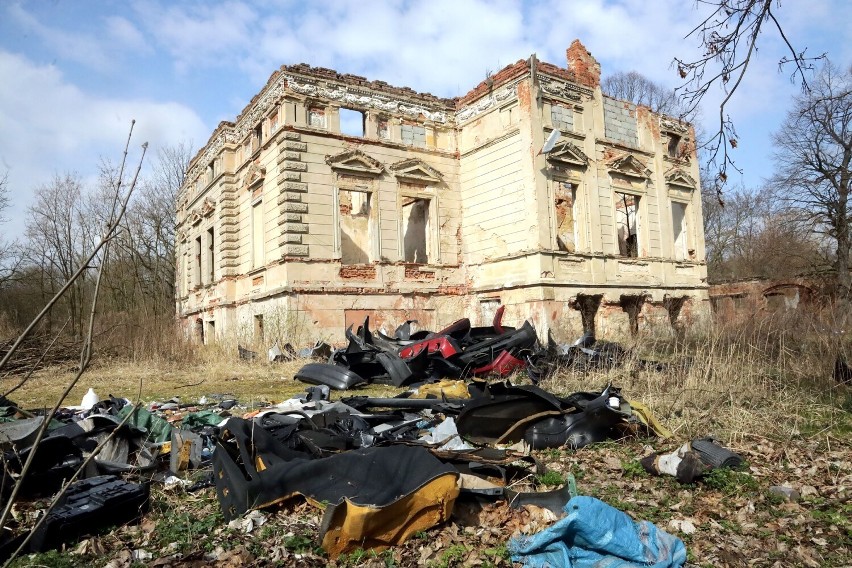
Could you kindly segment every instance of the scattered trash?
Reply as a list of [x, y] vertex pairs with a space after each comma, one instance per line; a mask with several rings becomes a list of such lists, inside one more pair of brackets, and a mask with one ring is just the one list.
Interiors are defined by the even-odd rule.
[[241, 530], [248, 535], [256, 528], [261, 526], [266, 523], [267, 517], [255, 509], [246, 513], [244, 517], [231, 520], [228, 524], [229, 528]]
[[148, 509], [149, 499], [149, 486], [145, 484], [138, 484], [126, 482], [115, 476], [105, 475], [78, 481], [71, 485], [56, 507], [49, 513], [41, 526], [34, 532], [29, 544], [31, 551], [43, 551], [58, 547], [64, 542], [75, 539], [103, 528], [128, 523], [139, 518]]
[[671, 519], [668, 524], [668, 528], [673, 531], [680, 532], [686, 535], [690, 535], [696, 532], [697, 529], [692, 521], [688, 519]]
[[99, 396], [95, 392], [92, 388], [89, 388], [85, 395], [83, 397], [80, 406], [85, 410], [91, 410], [100, 400]]
[[508, 547], [512, 555], [512, 560], [531, 567], [560, 566], [583, 568], [602, 566], [617, 568], [649, 567], [658, 568], [676, 568], [684, 565], [686, 558], [686, 548], [681, 540], [659, 529], [648, 521], [633, 521], [629, 515], [593, 497], [578, 496], [571, 499], [564, 507], [564, 512], [567, 516], [546, 529], [534, 535], [523, 535], [509, 542]]
[[711, 469], [720, 468], [737, 468], [742, 466], [744, 462], [741, 456], [716, 443], [712, 438], [700, 438], [684, 444], [674, 452], [666, 454], [653, 453], [641, 459], [640, 463], [647, 472], [658, 475], [669, 475], [675, 477], [680, 483], [689, 484], [701, 477]]
[[773, 486], [769, 487], [768, 492], [771, 494], [779, 496], [786, 501], [791, 502], [795, 502], [799, 500], [801, 495], [797, 490], [791, 487], [781, 485], [783, 486]]
[[[311, 387], [286, 401], [247, 408], [229, 393], [209, 393], [184, 403], [179, 397], [152, 402], [145, 409], [112, 395], [102, 401], [90, 388], [80, 406], [63, 413], [36, 448], [31, 444], [44, 418], [26, 415], [12, 404], [0, 405], [0, 445], [4, 451], [4, 492], [20, 475], [23, 462], [35, 452], [21, 495], [53, 493], [102, 442], [103, 447], [34, 537], [32, 550], [45, 550], [99, 528], [132, 521], [147, 508], [149, 487], [124, 481], [116, 475], [146, 471], [146, 479], [189, 493], [213, 486], [227, 525], [249, 534], [268, 520], [259, 509], [295, 499], [323, 507], [320, 538], [330, 560], [357, 549], [381, 550], [450, 519], [458, 498], [482, 503], [504, 501], [508, 508], [534, 512], [541, 526], [557, 521], [550, 529], [512, 544], [517, 558], [530, 565], [559, 558], [622, 558], [623, 567], [637, 554], [652, 554], [656, 566], [675, 566], [684, 544], [649, 524], [634, 525], [618, 511], [589, 498], [579, 498], [573, 475], [546, 471], [530, 452], [550, 448], [574, 449], [628, 435], [672, 437], [647, 406], [627, 400], [616, 386], [561, 397], [534, 384], [513, 384], [506, 377], [516, 373], [537, 383], [562, 364], [584, 369], [621, 365], [628, 353], [620, 346], [585, 335], [570, 345], [540, 344], [530, 321], [517, 328], [504, 325], [502, 306], [489, 326], [473, 327], [466, 317], [437, 332], [414, 328], [415, 320], [407, 320], [391, 334], [370, 331], [369, 320], [345, 333], [346, 347], [337, 350], [322, 342], [301, 350], [277, 343], [266, 351], [269, 362], [311, 359], [294, 376]], [[709, 439], [698, 439], [669, 454], [653, 454], [642, 463], [660, 473], [695, 478], [711, 467], [739, 467], [743, 459]], [[351, 396], [331, 400], [331, 390], [346, 391], [371, 383], [408, 388], [396, 397]], [[149, 551], [126, 551], [127, 563], [152, 561]], [[669, 526], [675, 531], [690, 535], [696, 528], [688, 518]], [[600, 530], [612, 530], [618, 542], [610, 549], [598, 538]], [[573, 530], [594, 549], [577, 552], [579, 540], [564, 541]], [[258, 353], [238, 345], [240, 359], [258, 359]], [[547, 539], [553, 539], [546, 552], [536, 548]]]

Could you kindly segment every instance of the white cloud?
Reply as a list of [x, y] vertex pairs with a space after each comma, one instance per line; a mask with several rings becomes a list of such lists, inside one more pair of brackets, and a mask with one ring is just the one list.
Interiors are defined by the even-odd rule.
[[73, 32], [47, 26], [18, 4], [12, 4], [7, 7], [6, 13], [20, 28], [36, 35], [44, 45], [49, 47], [59, 58], [80, 63], [92, 68], [104, 70], [114, 67], [114, 62], [100, 41], [95, 38]]
[[113, 46], [117, 45], [127, 49], [135, 50], [144, 53], [151, 53], [152, 49], [136, 26], [124, 17], [116, 16], [105, 17], [106, 37], [111, 40], [110, 45]]
[[9, 170], [10, 186], [15, 220], [8, 225], [12, 232], [19, 232], [22, 227], [22, 214], [28, 204], [32, 188], [49, 180], [54, 172], [75, 171], [88, 178], [95, 172], [102, 156], [117, 161], [120, 157], [132, 119], [136, 120], [133, 148], [138, 149], [144, 140], [151, 143], [149, 156], [154, 157], [158, 147], [185, 140], [204, 141], [211, 131], [193, 111], [182, 104], [166, 101], [103, 98], [86, 92], [68, 82], [56, 67], [49, 65], [37, 65], [20, 56], [0, 50], [0, 76], [5, 78], [0, 84], [0, 168]]
[[160, 4], [148, 1], [134, 5], [135, 14], [145, 28], [170, 55], [177, 70], [182, 73], [186, 72], [197, 66], [210, 67], [220, 67], [232, 65], [238, 59], [240, 54], [251, 48], [259, 39], [258, 16], [254, 9], [242, 2], [227, 2], [216, 4], [204, 2], [189, 4]]

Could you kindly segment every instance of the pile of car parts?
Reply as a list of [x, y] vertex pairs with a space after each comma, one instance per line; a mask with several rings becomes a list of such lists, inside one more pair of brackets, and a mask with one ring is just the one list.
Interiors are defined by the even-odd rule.
[[[269, 409], [251, 419], [231, 418], [221, 427], [213, 457], [214, 481], [224, 516], [229, 520], [255, 508], [262, 508], [297, 498], [325, 506], [321, 534], [323, 547], [331, 557], [358, 548], [380, 549], [403, 542], [411, 535], [448, 519], [458, 498], [504, 499], [518, 506], [531, 503], [557, 511], [570, 496], [565, 487], [549, 493], [515, 493], [508, 488], [519, 480], [544, 471], [529, 454], [529, 448], [578, 447], [631, 432], [651, 433], [615, 388], [609, 387], [599, 393], [578, 393], [562, 399], [538, 387], [474, 381], [469, 387], [469, 398], [349, 397], [333, 403], [324, 396]], [[456, 435], [462, 443], [447, 444]]]
[[363, 383], [380, 383], [399, 387], [436, 380], [445, 377], [460, 378], [489, 375], [506, 376], [526, 366], [526, 358], [534, 352], [538, 344], [535, 328], [528, 322], [518, 329], [502, 326], [503, 306], [496, 312], [492, 325], [487, 327], [472, 327], [469, 319], [464, 318], [435, 333], [423, 330], [414, 333], [410, 332], [412, 321], [407, 321], [397, 329], [393, 337], [369, 329], [369, 317], [353, 332], [351, 325], [346, 332], [347, 347], [333, 351], [328, 363], [308, 363], [294, 377], [306, 383], [326, 385], [337, 390], [346, 390]]

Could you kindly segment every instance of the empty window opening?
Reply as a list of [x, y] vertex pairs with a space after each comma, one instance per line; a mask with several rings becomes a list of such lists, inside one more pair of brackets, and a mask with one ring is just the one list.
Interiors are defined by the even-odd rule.
[[263, 142], [263, 132], [262, 123], [260, 123], [254, 128], [253, 137], [253, 142], [254, 140], [253, 149], [254, 151], [258, 150], [261, 146]]
[[583, 294], [578, 294], [576, 300], [571, 307], [580, 311], [584, 334], [589, 334], [595, 337], [595, 323], [596, 315], [602, 300], [602, 294], [591, 295]]
[[617, 232], [619, 251], [620, 256], [633, 257], [638, 257], [639, 246], [638, 239], [638, 213], [639, 197], [627, 194], [615, 192], [615, 217]]
[[180, 280], [181, 284], [180, 288], [182, 296], [186, 296], [188, 292], [189, 282], [189, 278], [191, 271], [189, 254], [186, 252], [184, 252], [182, 266], [182, 272]]
[[683, 260], [688, 258], [688, 249], [686, 223], [686, 204], [674, 202], [672, 202], [672, 220], [673, 230], [674, 258], [678, 260]]
[[203, 319], [199, 318], [195, 322], [195, 339], [199, 345], [203, 345], [205, 342], [205, 331]]
[[252, 206], [252, 221], [251, 225], [252, 235], [252, 268], [257, 268], [263, 266], [264, 262], [264, 227], [263, 202], [259, 201]]
[[346, 265], [353, 264], [365, 264], [371, 261], [370, 253], [371, 231], [371, 194], [366, 192], [343, 190], [339, 190], [338, 196], [340, 223], [340, 240], [341, 262]]
[[207, 256], [206, 260], [207, 266], [208, 282], [214, 282], [215, 267], [214, 256], [214, 228], [212, 227], [207, 230]]
[[325, 109], [318, 107], [310, 107], [308, 110], [308, 125], [312, 127], [321, 128], [326, 128], [326, 122]]
[[262, 314], [258, 314], [254, 316], [254, 339], [256, 343], [262, 343], [264, 339], [264, 320]]
[[554, 129], [564, 132], [569, 132], [573, 130], [573, 110], [567, 107], [560, 105], [551, 105], [551, 121]]
[[215, 321], [211, 320], [206, 323], [206, 329], [205, 340], [207, 344], [211, 344], [215, 343], [216, 336], [215, 333]]
[[430, 200], [419, 198], [405, 197], [402, 202], [403, 258], [405, 262], [424, 264], [429, 263], [430, 248], [429, 244], [430, 226], [430, 217], [429, 212]]
[[624, 312], [628, 314], [630, 333], [633, 335], [637, 335], [639, 328], [639, 319], [645, 299], [645, 295], [621, 295], [620, 297], [619, 304]]
[[202, 282], [201, 281], [201, 273], [202, 275], [201, 266], [202, 244], [201, 235], [195, 239], [195, 246], [194, 269], [193, 271], [194, 275], [194, 279], [193, 281], [195, 286], [200, 286]]
[[668, 156], [674, 158], [679, 157], [681, 140], [681, 137], [673, 133], [669, 133], [668, 135], [667, 152]]
[[570, 183], [556, 181], [555, 188], [556, 236], [557, 246], [559, 250], [570, 252], [575, 252], [577, 239], [576, 234], [575, 214], [574, 207], [576, 192], [575, 186]]
[[388, 119], [383, 119], [379, 118], [377, 125], [377, 132], [378, 138], [386, 140], [390, 140], [390, 128]]
[[363, 112], [350, 109], [340, 108], [340, 132], [345, 135], [361, 137], [365, 136], [365, 116]]
[[426, 144], [426, 132], [424, 126], [415, 124], [401, 124], [401, 139], [403, 143], [415, 146], [424, 147]]

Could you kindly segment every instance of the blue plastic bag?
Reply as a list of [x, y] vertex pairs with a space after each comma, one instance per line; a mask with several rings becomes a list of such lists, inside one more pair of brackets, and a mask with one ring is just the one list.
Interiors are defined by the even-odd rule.
[[636, 522], [627, 514], [593, 497], [578, 496], [571, 499], [563, 509], [568, 515], [548, 528], [536, 534], [512, 539], [508, 545], [513, 561], [522, 562], [527, 566], [541, 568], [679, 568], [686, 562], [686, 548], [681, 540], [659, 529], [652, 523], [645, 521]]

